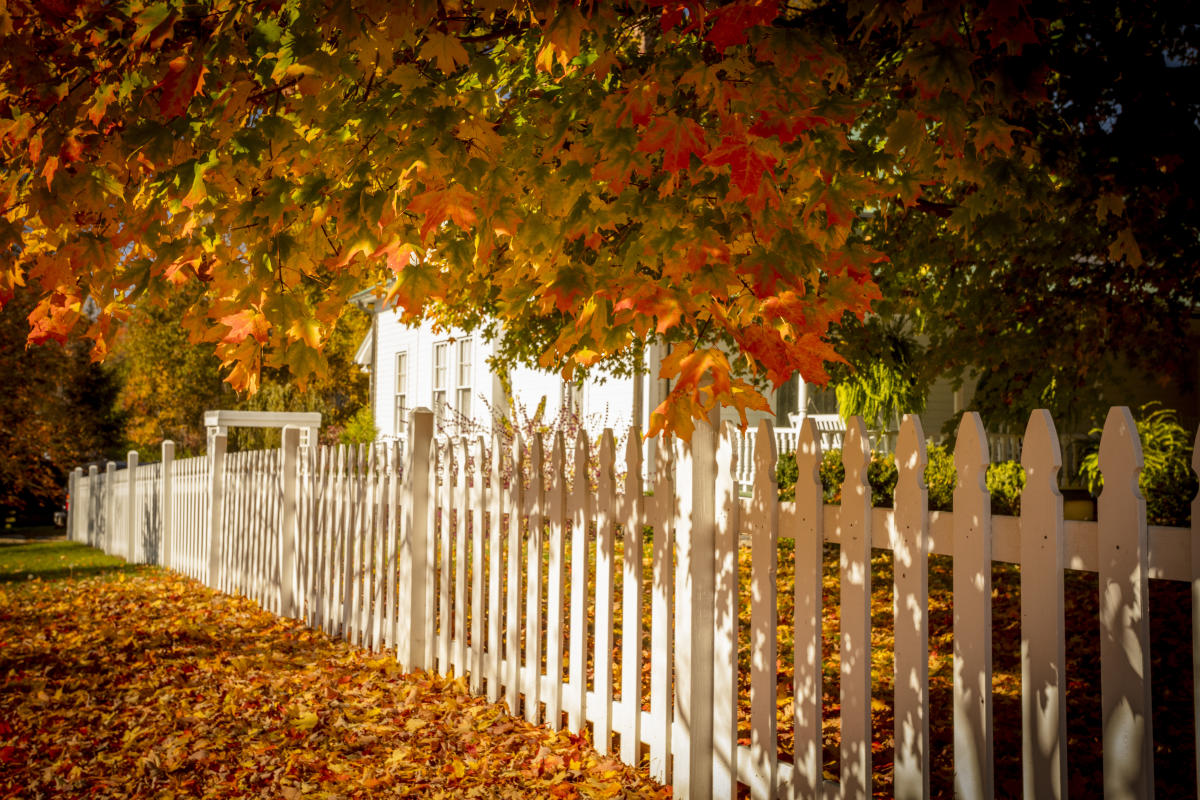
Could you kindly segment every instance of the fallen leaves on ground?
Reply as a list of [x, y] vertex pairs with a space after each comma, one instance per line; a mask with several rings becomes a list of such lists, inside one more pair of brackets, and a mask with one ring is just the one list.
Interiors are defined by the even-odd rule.
[[391, 656], [368, 653], [263, 611], [249, 600], [219, 594], [191, 580], [157, 569], [144, 569], [134, 575], [0, 586], [0, 797], [310, 797], [663, 798], [671, 793], [636, 770], [599, 755], [580, 736], [533, 726], [506, 714], [504, 707], [468, 694], [465, 681], [426, 673], [404, 674]]

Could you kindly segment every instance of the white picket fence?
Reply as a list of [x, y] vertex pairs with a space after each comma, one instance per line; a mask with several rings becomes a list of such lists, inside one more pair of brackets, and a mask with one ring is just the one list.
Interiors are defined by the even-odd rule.
[[[637, 431], [619, 464], [610, 431], [599, 442], [597, 484], [568, 477], [587, 474], [591, 443], [537, 440], [505, 450], [496, 441], [435, 441], [431, 412], [414, 411], [403, 463], [398, 448], [299, 448], [299, 431], [286, 428], [280, 451], [226, 454], [222, 435], [206, 457], [175, 461], [166, 442], [162, 463], [72, 475], [71, 537], [141, 561], [156, 561], [365, 647], [392, 652], [403, 666], [466, 674], [471, 688], [536, 723], [590, 730], [597, 748], [637, 765], [644, 744], [652, 774], [682, 798], [735, 797], [739, 781], [755, 799], [871, 796], [871, 548], [894, 552], [895, 797], [924, 799], [930, 792], [928, 555], [952, 555], [954, 614], [954, 771], [958, 798], [995, 798], [992, 710], [991, 562], [1020, 564], [1024, 796], [1031, 798], [1067, 797], [1064, 569], [1099, 572], [1105, 797], [1153, 797], [1148, 578], [1192, 581], [1194, 664], [1200, 670], [1200, 501], [1194, 501], [1192, 529], [1149, 527], [1136, 481], [1142, 453], [1129, 409], [1113, 408], [1104, 430], [1099, 461], [1106, 479], [1097, 522], [1065, 521], [1056, 479], [1063, 460], [1050, 414], [1036, 411], [1025, 433], [1021, 456], [1028, 475], [1019, 517], [993, 517], [983, 479], [989, 460], [987, 437], [977, 416], [965, 416], [955, 449], [959, 479], [952, 512], [929, 512], [924, 485], [925, 438], [916, 417], [905, 419], [896, 447], [900, 473], [893, 509], [871, 508], [867, 441], [861, 421], [852, 419], [842, 445], [847, 478], [840, 506], [824, 505], [817, 471], [822, 449], [811, 421], [799, 431], [796, 501], [779, 503], [774, 479], [775, 439], [768, 422], [758, 428], [753, 495], [739, 499], [737, 430], [700, 425], [689, 443], [659, 448], [652, 494], [643, 493]], [[827, 542], [840, 552], [840, 776], [836, 784], [822, 778], [822, 557]], [[779, 539], [795, 539], [793, 763], [780, 760], [777, 744], [777, 579]], [[738, 547], [751, 547], [750, 744], [738, 744]], [[649, 634], [649, 697], [643, 696], [641, 642]], [[650, 569], [641, 560], [646, 534], [652, 535]], [[642, 628], [644, 594], [650, 605], [649, 631]]]

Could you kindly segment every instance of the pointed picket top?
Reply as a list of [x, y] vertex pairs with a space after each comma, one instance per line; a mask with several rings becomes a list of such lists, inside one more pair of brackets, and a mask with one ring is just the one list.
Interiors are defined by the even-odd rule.
[[1036, 409], [1032, 413], [1023, 438], [1021, 464], [1026, 469], [1029, 482], [1039, 481], [1052, 483], [1057, 494], [1057, 475], [1062, 466], [1061, 448], [1054, 423], [1049, 411], [1045, 409]]
[[601, 438], [598, 457], [599, 461], [598, 488], [614, 486], [615, 441], [612, 428], [604, 428]]
[[625, 450], [626, 478], [626, 485], [625, 492], [631, 497], [640, 497], [642, 493], [642, 438], [640, 430], [637, 426], [632, 426], [629, 430], [627, 437]]
[[484, 479], [491, 473], [488, 467], [488, 452], [486, 438], [482, 435], [476, 436], [475, 453], [475, 464], [474, 473], [480, 485], [487, 485], [488, 481]]
[[538, 492], [544, 472], [544, 454], [543, 437], [541, 433], [535, 432], [532, 437], [530, 448], [531, 491]]
[[803, 480], [805, 486], [813, 482], [819, 484], [820, 480], [819, 469], [823, 454], [821, 448], [820, 437], [813, 419], [806, 416], [802, 423], [798, 438], [796, 456], [798, 472], [797, 485]]
[[505, 455], [503, 443], [500, 436], [497, 432], [493, 432], [492, 437], [492, 442], [490, 450], [490, 488], [493, 491], [497, 491], [503, 488], [504, 463]]
[[512, 477], [513, 485], [523, 487], [524, 477], [526, 470], [527, 462], [524, 450], [524, 441], [519, 430], [515, 431], [511, 445], [512, 471]]
[[[653, 491], [657, 502], [664, 502], [672, 479], [673, 445], [670, 437], [660, 437], [655, 450], [654, 477]], [[657, 499], [661, 491], [664, 500], [660, 501]]]
[[954, 456], [959, 488], [969, 487], [973, 490], [986, 490], [986, 472], [990, 462], [990, 456], [986, 433], [980, 415], [976, 412], [966, 412], [961, 419], [956, 438]]
[[580, 430], [576, 436], [574, 451], [574, 462], [572, 495], [588, 490], [588, 470], [590, 458], [590, 443], [584, 431]]
[[551, 465], [553, 480], [553, 486], [558, 487], [563, 483], [564, 468], [565, 466], [565, 442], [563, 434], [561, 430], [557, 430], [553, 435], [553, 439], [551, 453]]
[[870, 490], [867, 471], [870, 460], [870, 447], [865, 425], [861, 417], [856, 415], [849, 418], [846, 423], [846, 431], [843, 442], [843, 464], [845, 468], [845, 483], [843, 489], [843, 498], [848, 494], [847, 489], [852, 490], [856, 494], [865, 493], [869, 498]]
[[1110, 408], [1102, 433], [1098, 456], [1099, 467], [1104, 478], [1104, 487], [1102, 494], [1117, 486], [1126, 487], [1137, 497], [1141, 497], [1137, 478], [1144, 466], [1144, 456], [1139, 436], [1130, 409], [1124, 405]]
[[906, 414], [901, 425], [897, 441], [896, 451], [897, 455], [898, 481], [916, 480], [918, 489], [925, 488], [924, 473], [928, 460], [923, 429], [920, 419], [916, 414]]
[[774, 481], [774, 473], [777, 457], [777, 450], [774, 433], [773, 426], [769, 420], [764, 418], [758, 424], [756, 434], [754, 458], [756, 475], [767, 475], [771, 481]]

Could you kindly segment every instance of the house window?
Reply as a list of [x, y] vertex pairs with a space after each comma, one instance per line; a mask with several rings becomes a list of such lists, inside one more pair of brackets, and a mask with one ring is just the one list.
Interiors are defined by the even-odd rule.
[[408, 375], [407, 352], [399, 352], [396, 357], [395, 402], [394, 432], [401, 435], [404, 431], [408, 420]]
[[439, 418], [443, 418], [446, 413], [447, 399], [447, 378], [449, 351], [449, 343], [443, 342], [434, 345], [433, 362], [434, 367], [433, 396], [434, 414]]
[[472, 387], [471, 389], [473, 364], [472, 362], [471, 339], [461, 339], [457, 344], [458, 361], [457, 366], [457, 379], [456, 410], [463, 420], [470, 419], [472, 415], [471, 402]]

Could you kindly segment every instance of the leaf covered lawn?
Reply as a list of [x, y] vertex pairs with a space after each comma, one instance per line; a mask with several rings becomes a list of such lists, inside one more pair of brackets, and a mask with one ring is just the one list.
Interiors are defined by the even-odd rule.
[[579, 736], [536, 727], [508, 716], [503, 707], [469, 695], [464, 682], [423, 673], [403, 674], [392, 657], [371, 654], [264, 612], [249, 600], [222, 595], [164, 570], [146, 568], [134, 574], [0, 585], [0, 797], [324, 797], [470, 797], [653, 798], [671, 794], [636, 770], [599, 755]]

